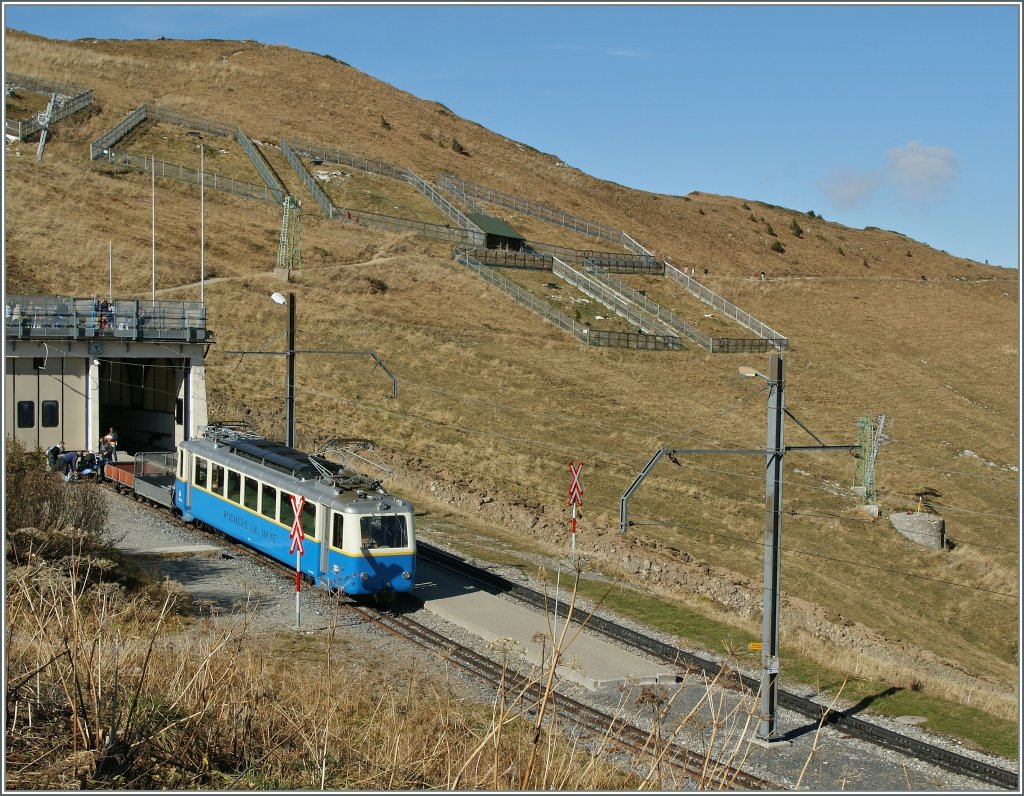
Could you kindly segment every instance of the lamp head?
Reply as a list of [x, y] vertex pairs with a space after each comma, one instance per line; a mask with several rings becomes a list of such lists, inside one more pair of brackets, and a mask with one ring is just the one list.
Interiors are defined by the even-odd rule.
[[755, 369], [751, 367], [747, 366], [740, 366], [738, 370], [739, 375], [744, 378], [750, 378], [762, 375]]
[[280, 305], [286, 304], [287, 300], [283, 294], [279, 292], [275, 292], [271, 295], [271, 299], [276, 303]]

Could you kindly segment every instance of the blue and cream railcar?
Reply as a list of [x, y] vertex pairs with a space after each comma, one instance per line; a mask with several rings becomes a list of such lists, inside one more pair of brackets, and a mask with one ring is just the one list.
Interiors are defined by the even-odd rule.
[[299, 451], [264, 438], [247, 435], [228, 437], [215, 435], [184, 441], [179, 446], [174, 502], [185, 521], [200, 521], [284, 563], [295, 564], [296, 553], [289, 553], [294, 518], [292, 495], [306, 499], [299, 518], [305, 537], [299, 569], [310, 582], [354, 596], [371, 595], [379, 599], [410, 590], [414, 583], [416, 548], [413, 505], [388, 493], [377, 482], [324, 458]]

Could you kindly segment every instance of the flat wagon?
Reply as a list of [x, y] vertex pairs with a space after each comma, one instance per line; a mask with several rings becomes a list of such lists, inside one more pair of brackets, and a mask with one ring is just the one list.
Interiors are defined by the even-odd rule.
[[114, 483], [115, 491], [128, 493], [136, 497], [168, 508], [172, 508], [176, 467], [176, 452], [141, 452], [132, 457], [123, 457], [115, 462], [107, 462], [105, 469], [105, 476]]

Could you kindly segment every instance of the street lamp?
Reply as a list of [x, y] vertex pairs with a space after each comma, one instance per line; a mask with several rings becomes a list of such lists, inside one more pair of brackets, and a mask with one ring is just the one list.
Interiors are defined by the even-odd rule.
[[295, 293], [290, 291], [286, 298], [281, 292], [275, 292], [270, 296], [274, 302], [280, 305], [288, 304], [288, 332], [286, 357], [287, 361], [286, 374], [286, 427], [285, 444], [289, 447], [294, 447], [294, 421], [295, 375]]

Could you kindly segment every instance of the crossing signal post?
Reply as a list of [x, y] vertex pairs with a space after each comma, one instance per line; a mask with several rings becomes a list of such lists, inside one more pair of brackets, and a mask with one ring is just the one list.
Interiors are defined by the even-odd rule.
[[568, 494], [568, 505], [571, 506], [572, 513], [571, 518], [571, 552], [575, 558], [576, 546], [577, 506], [582, 507], [583, 491], [579, 478], [583, 465], [581, 460], [577, 466], [574, 466], [573, 462], [570, 458], [568, 465], [571, 476], [571, 483]]

